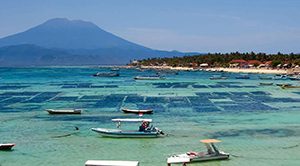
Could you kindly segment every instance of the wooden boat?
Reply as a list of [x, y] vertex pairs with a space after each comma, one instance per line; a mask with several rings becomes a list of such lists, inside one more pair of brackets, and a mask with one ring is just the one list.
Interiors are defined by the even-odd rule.
[[121, 109], [124, 113], [128, 113], [141, 114], [152, 114], [153, 112], [154, 111], [150, 109], [144, 110], [139, 110], [129, 109], [123, 108]]
[[161, 80], [166, 78], [161, 76], [156, 75], [152, 75], [154, 76], [137, 76], [133, 78], [136, 80]]
[[228, 78], [229, 77], [227, 77], [220, 75], [214, 75], [208, 79], [213, 80], [224, 80]]
[[98, 73], [92, 75], [95, 77], [118, 77], [119, 75], [119, 73], [111, 72], [96, 72]]
[[[149, 125], [152, 121], [152, 119], [112, 119], [112, 121], [117, 123], [117, 129], [96, 128], [92, 128], [91, 130], [98, 133], [102, 136], [105, 137], [124, 138], [154, 138], [165, 135], [161, 130], [153, 126], [149, 127]], [[142, 122], [142, 124], [139, 128], [138, 130], [120, 130], [121, 122]], [[146, 128], [144, 124], [148, 124]]]
[[50, 114], [81, 114], [82, 110], [81, 109], [77, 109], [65, 110], [61, 110], [47, 109], [46, 111]]
[[15, 147], [15, 144], [13, 143], [8, 143], [4, 144], [0, 144], [0, 150], [7, 150], [5, 151], [11, 150], [14, 145]]
[[107, 160], [88, 160], [87, 162], [86, 160], [85, 166], [139, 166], [139, 162], [137, 161], [123, 161]]
[[213, 144], [221, 142], [220, 140], [212, 139], [206, 139], [204, 140], [200, 140], [200, 142], [204, 143], [207, 149], [207, 151], [205, 152], [195, 152], [191, 151], [183, 154], [174, 155], [168, 158], [167, 161], [169, 163], [173, 163], [176, 161], [187, 161], [183, 163], [199, 162], [203, 161], [220, 160], [229, 159], [230, 155], [229, 153], [226, 153], [222, 151], [219, 151], [215, 145]]
[[234, 77], [237, 79], [249, 79], [251, 78], [247, 75], [249, 74], [241, 74], [241, 75]]
[[259, 83], [259, 85], [264, 86], [269, 86], [274, 84], [271, 82], [266, 82], [264, 83]]

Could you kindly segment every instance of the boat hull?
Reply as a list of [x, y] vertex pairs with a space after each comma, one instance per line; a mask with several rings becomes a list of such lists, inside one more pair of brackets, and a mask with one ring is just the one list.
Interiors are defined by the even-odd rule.
[[60, 110], [61, 111], [53, 110], [45, 110], [50, 114], [81, 114], [81, 110], [68, 111], [64, 111]]
[[0, 144], [0, 150], [4, 151], [8, 151], [13, 149], [11, 148], [16, 145], [14, 144]]
[[160, 136], [161, 135], [157, 132], [148, 132], [130, 131], [113, 130], [109, 130], [100, 128], [92, 128], [91, 130], [98, 133], [99, 134], [104, 137], [122, 138], [156, 138]]
[[126, 113], [141, 114], [152, 114], [153, 112], [153, 110], [136, 110], [122, 109], [123, 112]]

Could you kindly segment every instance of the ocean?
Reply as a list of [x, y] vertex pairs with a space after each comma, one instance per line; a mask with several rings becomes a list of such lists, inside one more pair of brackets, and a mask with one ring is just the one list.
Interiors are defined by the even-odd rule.
[[[228, 80], [210, 80], [209, 77], [221, 73], [211, 72], [191, 72], [181, 71], [176, 75], [172, 73], [165, 74], [166, 80], [134, 80], [134, 76], [156, 74], [152, 70], [142, 71], [131, 69], [119, 69], [120, 77], [92, 77], [93, 73], [110, 71], [110, 68], [82, 67], [45, 67], [43, 68], [0, 68], [0, 143], [12, 142], [17, 144], [12, 151], [0, 151], [0, 166], [7, 166], [56, 166], [60, 165], [73, 166], [83, 166], [87, 160], [133, 160], [140, 161], [140, 166], [165, 166], [167, 157], [173, 154], [183, 153], [189, 151], [206, 151], [205, 146], [198, 141], [202, 139], [215, 138], [223, 141], [217, 145], [220, 150], [233, 154], [229, 160], [190, 164], [197, 166], [210, 166], [271, 165], [300, 165], [300, 113], [300, 89], [282, 89], [276, 85], [270, 86], [260, 86], [259, 82], [288, 83], [299, 85], [299, 81], [283, 80], [259, 80], [260, 74], [250, 74], [250, 79], [234, 79], [240, 74], [224, 73]], [[151, 139], [105, 138], [90, 130], [94, 127], [115, 128], [112, 118], [138, 118], [137, 115], [125, 114], [119, 110], [123, 107], [137, 109], [154, 109], [154, 114], [142, 116], [153, 119], [153, 124], [169, 135], [165, 137]], [[66, 109], [69, 108], [80, 108], [84, 110], [81, 115], [49, 115], [44, 109]], [[124, 124], [124, 128], [138, 128], [138, 124]], [[80, 130], [75, 130], [76, 126]]]

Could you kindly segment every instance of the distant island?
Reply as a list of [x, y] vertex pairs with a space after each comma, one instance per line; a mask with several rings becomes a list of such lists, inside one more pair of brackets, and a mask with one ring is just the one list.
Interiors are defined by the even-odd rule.
[[[265, 71], [273, 69], [277, 69], [277, 70], [269, 73], [284, 73], [286, 72], [280, 72], [279, 69], [296, 69], [292, 71], [298, 71], [300, 63], [300, 54], [296, 54], [292, 53], [288, 54], [284, 54], [279, 52], [277, 54], [255, 53], [254, 52], [246, 53], [233, 52], [224, 54], [220, 53], [210, 53], [191, 56], [176, 57], [170, 58], [151, 58], [145, 59], [138, 61], [134, 61], [128, 66], [141, 66], [144, 68], [172, 69], [181, 69], [185, 70], [196, 69], [204, 69], [211, 68], [230, 71], [242, 72], [243, 70], [233, 70], [227, 70], [228, 68], [233, 69], [269, 69]], [[244, 71], [249, 72], [253, 71], [256, 73], [268, 73], [270, 72], [262, 72], [262, 70], [244, 70]]]

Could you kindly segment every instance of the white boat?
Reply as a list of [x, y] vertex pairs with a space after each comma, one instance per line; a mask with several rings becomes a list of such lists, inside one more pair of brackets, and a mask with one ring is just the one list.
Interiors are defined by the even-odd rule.
[[143, 110], [139, 110], [129, 109], [123, 108], [121, 109], [124, 113], [128, 113], [141, 114], [152, 114], [153, 112], [153, 110], [151, 109]]
[[15, 144], [13, 143], [7, 143], [3, 144], [0, 144], [0, 150], [5, 150], [6, 151], [11, 150], [14, 145], [15, 147]]
[[203, 143], [204, 143], [207, 149], [207, 151], [205, 152], [195, 152], [191, 151], [183, 154], [174, 155], [168, 158], [167, 161], [169, 163], [174, 163], [177, 161], [178, 161], [177, 163], [181, 161], [186, 161], [181, 163], [184, 163], [199, 162], [203, 161], [220, 160], [228, 159], [230, 155], [229, 153], [226, 153], [218, 150], [214, 143], [218, 143], [222, 141], [214, 139], [206, 139], [204, 140], [199, 141]]
[[116, 77], [120, 76], [119, 73], [111, 72], [98, 72], [92, 75], [95, 77]]
[[82, 110], [81, 109], [77, 109], [63, 110], [48, 109], [46, 111], [50, 114], [81, 114]]
[[137, 161], [123, 161], [107, 160], [88, 160], [87, 162], [86, 160], [85, 166], [139, 166], [139, 162]]
[[[150, 128], [150, 124], [152, 121], [152, 119], [112, 119], [112, 121], [117, 123], [117, 129], [96, 128], [92, 128], [91, 130], [98, 133], [102, 136], [107, 137], [126, 138], [154, 138], [165, 135], [161, 130], [157, 128], [152, 126]], [[121, 122], [138, 122], [138, 123], [142, 122], [142, 123], [139, 128], [140, 129], [134, 130], [122, 130], [120, 129], [121, 125]]]
[[136, 80], [161, 80], [166, 78], [161, 76], [156, 75], [152, 75], [154, 76], [137, 76], [133, 78]]

